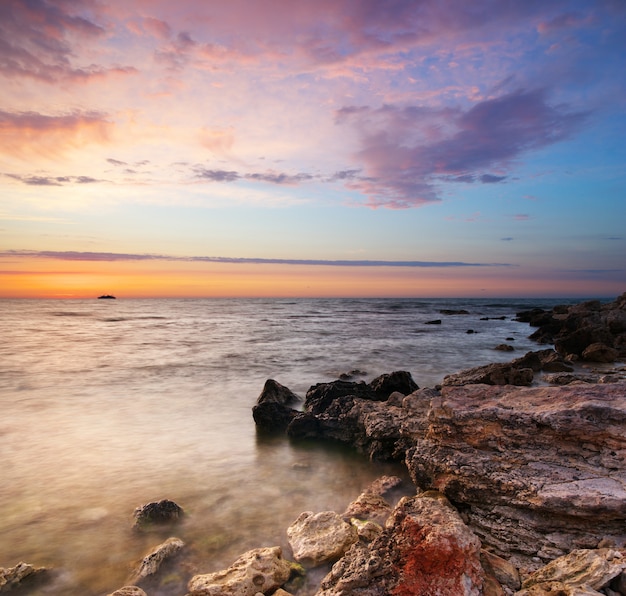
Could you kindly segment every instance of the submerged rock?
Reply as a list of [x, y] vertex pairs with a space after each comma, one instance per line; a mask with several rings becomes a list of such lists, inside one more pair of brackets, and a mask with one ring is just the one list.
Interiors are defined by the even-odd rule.
[[152, 502], [135, 509], [134, 514], [135, 520], [134, 527], [138, 529], [142, 529], [155, 524], [159, 525], [173, 523], [178, 521], [183, 517], [184, 513], [183, 509], [174, 502], [166, 499], [156, 502]]
[[50, 571], [44, 567], [36, 567], [28, 563], [20, 562], [16, 566], [9, 568], [0, 568], [0, 593], [8, 592], [19, 588], [23, 588], [27, 587], [37, 580], [41, 579], [43, 575]]
[[288, 581], [292, 573], [293, 564], [283, 558], [281, 547], [271, 547], [254, 549], [245, 553], [240, 557], [227, 569], [212, 573], [194, 576], [188, 584], [189, 596], [253, 596], [259, 593], [267, 594], [276, 590]]
[[135, 584], [158, 573], [166, 560], [176, 555], [184, 546], [184, 542], [178, 538], [174, 537], [170, 537], [164, 542], [156, 547], [144, 557], [139, 565], [132, 575], [128, 583]]

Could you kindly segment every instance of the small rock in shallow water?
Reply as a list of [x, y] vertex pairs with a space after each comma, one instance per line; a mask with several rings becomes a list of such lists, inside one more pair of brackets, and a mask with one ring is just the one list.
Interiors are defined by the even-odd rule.
[[135, 521], [134, 528], [143, 528], [155, 524], [164, 524], [178, 521], [184, 514], [183, 509], [174, 502], [169, 500], [162, 500], [158, 502], [152, 502], [137, 508], [134, 513]]

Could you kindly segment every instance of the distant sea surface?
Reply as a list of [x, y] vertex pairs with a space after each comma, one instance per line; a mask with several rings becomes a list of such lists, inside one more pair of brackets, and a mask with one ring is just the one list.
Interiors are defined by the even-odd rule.
[[[93, 300], [68, 301], [0, 300], [0, 450], [3, 477], [0, 486], [0, 567], [11, 567], [22, 561], [55, 569], [54, 581], [30, 593], [99, 596], [123, 586], [133, 563], [170, 535], [177, 535], [188, 544], [189, 573], [207, 573], [228, 566], [246, 549], [281, 544], [289, 557], [285, 529], [303, 511], [343, 510], [370, 482], [383, 473], [405, 474], [400, 464], [372, 464], [350, 450], [321, 445], [296, 445], [283, 438], [258, 439], [251, 412], [267, 378], [272, 378], [303, 397], [312, 384], [331, 381], [354, 369], [366, 373], [354, 379], [367, 381], [394, 370], [408, 370], [420, 387], [435, 386], [449, 373], [490, 362], [507, 361], [539, 347], [528, 339], [531, 327], [513, 320], [516, 312], [538, 306], [549, 308], [565, 300], [268, 299], [144, 300]], [[131, 531], [134, 508], [164, 498], [176, 501], [187, 512], [184, 521], [175, 529], [144, 534]], [[501, 342], [515, 346], [514, 353], [493, 350]], [[440, 314], [441, 309], [470, 311], [465, 315]], [[441, 325], [425, 324], [439, 318]]]

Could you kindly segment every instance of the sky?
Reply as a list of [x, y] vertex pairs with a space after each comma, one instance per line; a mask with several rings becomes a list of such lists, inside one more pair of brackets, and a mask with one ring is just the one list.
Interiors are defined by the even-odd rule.
[[0, 298], [86, 298], [109, 292], [119, 297], [340, 296], [446, 297], [614, 297], [626, 291], [626, 2], [619, 0], [303, 0], [1, 0], [0, 5]]

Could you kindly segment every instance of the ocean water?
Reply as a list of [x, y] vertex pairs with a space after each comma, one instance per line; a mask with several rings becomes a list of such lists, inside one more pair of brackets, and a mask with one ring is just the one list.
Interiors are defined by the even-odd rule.
[[[489, 362], [506, 361], [540, 347], [527, 338], [533, 329], [512, 319], [517, 311], [537, 306], [549, 307], [565, 301], [542, 300], [285, 299], [117, 300], [0, 300], [0, 454], [3, 472], [0, 487], [0, 567], [11, 567], [22, 561], [54, 569], [53, 578], [28, 593], [100, 596], [123, 586], [135, 562], [169, 535], [177, 535], [187, 543], [184, 565], [172, 574], [170, 585], [149, 591], [151, 596], [183, 595], [185, 582], [192, 574], [212, 572], [230, 565], [244, 550], [279, 544], [290, 555], [285, 529], [303, 511], [343, 510], [370, 482], [383, 473], [406, 475], [400, 464], [372, 463], [349, 449], [326, 445], [297, 445], [283, 438], [257, 438], [251, 411], [268, 377], [304, 396], [309, 387], [358, 368], [364, 381], [394, 370], [408, 370], [420, 387], [438, 385], [446, 374]], [[187, 514], [175, 529], [139, 533], [131, 529], [135, 507], [164, 498], [176, 501]], [[469, 315], [442, 315], [440, 309], [468, 309]], [[515, 353], [493, 350], [500, 343], [513, 344]], [[442, 319], [442, 325], [426, 325], [432, 319]]]

